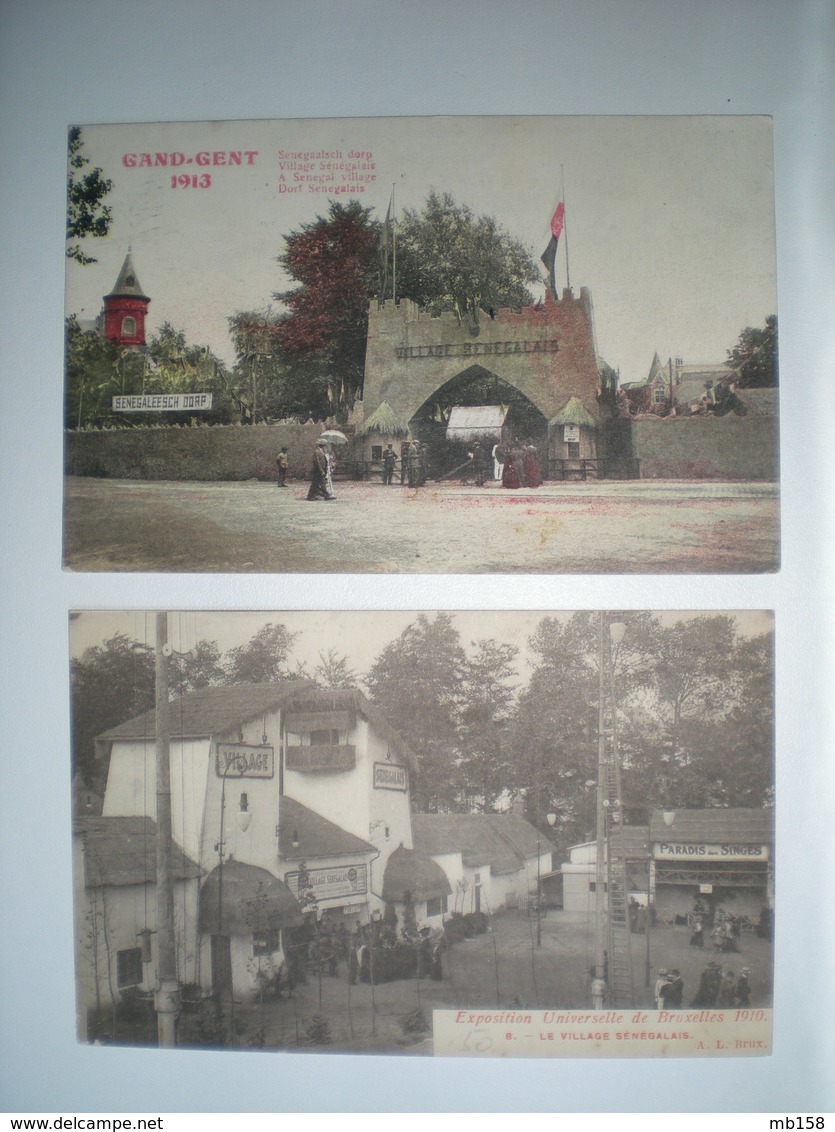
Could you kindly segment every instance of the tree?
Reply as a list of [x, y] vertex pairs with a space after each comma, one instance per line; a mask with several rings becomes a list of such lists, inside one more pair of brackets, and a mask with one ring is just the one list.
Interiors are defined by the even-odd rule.
[[319, 651], [319, 662], [314, 669], [313, 678], [319, 684], [327, 688], [358, 688], [359, 676], [356, 670], [350, 667], [347, 656], [339, 656], [334, 649], [329, 649], [326, 655], [323, 651]]
[[135, 647], [135, 643], [123, 634], [117, 634], [102, 645], [86, 649], [81, 657], [71, 662], [72, 744], [74, 769], [88, 786], [100, 787], [106, 776], [106, 767], [98, 764], [95, 757], [94, 740], [99, 734], [153, 707], [155, 683], [153, 655], [145, 649]]
[[397, 228], [397, 294], [411, 299], [435, 315], [452, 310], [477, 328], [480, 309], [490, 314], [500, 307], [520, 308], [534, 301], [527, 285], [540, 279], [539, 273], [528, 250], [508, 233], [490, 216], [474, 214], [468, 205], [456, 203], [450, 194], [431, 190], [421, 212], [406, 208]]
[[66, 372], [65, 421], [68, 429], [118, 424], [122, 427], [132, 427], [169, 419], [165, 413], [142, 414], [135, 419], [112, 411], [112, 396], [119, 394], [196, 392], [214, 392], [212, 412], [201, 414], [201, 420], [218, 422], [230, 419], [230, 412], [224, 386], [224, 370], [221, 362], [206, 348], [188, 344], [184, 333], [166, 321], [144, 350], [125, 348], [93, 331], [83, 331], [73, 315], [65, 324], [66, 346], [65, 358]]
[[476, 653], [466, 661], [461, 699], [459, 733], [459, 769], [464, 791], [470, 805], [489, 812], [508, 788], [513, 779], [512, 754], [512, 719], [515, 686], [511, 682], [517, 674], [514, 666], [518, 651], [516, 647], [499, 643], [491, 638], [472, 643]]
[[152, 393], [181, 393], [210, 392], [214, 394], [212, 412], [199, 414], [202, 421], [217, 423], [226, 422], [232, 417], [226, 389], [225, 370], [222, 362], [206, 347], [190, 344], [183, 330], [177, 329], [167, 320], [150, 340], [143, 354], [138, 355], [141, 359], [141, 391]]
[[736, 383], [741, 388], [761, 388], [776, 387], [778, 383], [778, 342], [777, 315], [771, 315], [766, 318], [764, 328], [747, 327], [741, 332], [738, 342], [727, 354], [728, 364], [737, 371]]
[[596, 778], [597, 744], [597, 673], [595, 651], [595, 628], [591, 614], [575, 614], [567, 624], [553, 618], [543, 618], [528, 644], [539, 660], [519, 700], [514, 723], [514, 775], [509, 787], [524, 797], [526, 815], [535, 825], [542, 827], [544, 813], [555, 812], [557, 817], [554, 833], [561, 848], [585, 839], [593, 825], [594, 803], [593, 785]]
[[[77, 241], [86, 237], [100, 238], [107, 235], [112, 221], [111, 208], [101, 203], [113, 187], [112, 182], [104, 177], [101, 169], [96, 167], [83, 174], [82, 172], [91, 160], [82, 153], [83, 144], [80, 127], [70, 127], [68, 140], [69, 160], [66, 233], [67, 241]], [[66, 256], [83, 265], [97, 262], [95, 258], [86, 254], [78, 242], [67, 244]]]
[[[658, 616], [632, 612], [622, 615], [628, 630], [613, 656], [613, 688], [617, 717], [624, 818], [630, 824], [646, 824], [649, 809], [768, 805], [772, 795], [773, 697], [770, 637], [747, 640], [738, 636], [733, 618], [721, 614], [696, 616], [665, 625]], [[538, 661], [519, 700], [513, 729], [515, 754], [509, 787], [523, 794], [529, 818], [539, 823], [550, 809], [558, 815], [557, 838], [561, 848], [594, 835], [597, 774], [599, 681], [596, 615], [580, 612], [565, 623], [545, 617], [529, 643]]]
[[237, 311], [228, 321], [237, 359], [228, 390], [239, 410], [241, 423], [251, 423], [257, 419], [282, 419], [290, 417], [324, 419], [334, 408], [329, 400], [329, 381], [319, 358], [315, 354], [303, 359], [289, 355], [282, 346], [280, 339], [281, 317], [268, 310]]
[[226, 679], [226, 671], [223, 664], [219, 647], [216, 642], [202, 640], [197, 642], [193, 651], [184, 655], [173, 653], [169, 660], [169, 688], [171, 696], [181, 696], [191, 691], [224, 683]]
[[412, 802], [416, 810], [434, 812], [456, 808], [460, 783], [456, 764], [460, 703], [467, 658], [449, 613], [438, 613], [433, 621], [423, 613], [385, 648], [373, 665], [366, 679], [371, 699], [396, 726], [415, 756], [416, 768], [411, 785]]
[[[71, 661], [72, 745], [74, 768], [86, 785], [102, 790], [106, 780], [107, 765], [96, 761], [94, 739], [105, 731], [155, 707], [155, 661], [153, 649], [119, 633], [100, 645], [86, 649], [81, 657]], [[168, 659], [169, 687], [171, 698], [182, 696], [193, 690], [223, 684], [273, 682], [298, 677], [300, 672], [291, 672], [286, 665], [296, 635], [282, 626], [269, 623], [259, 630], [247, 644], [232, 649], [222, 656], [216, 641], [200, 640], [185, 656], [174, 652]]]
[[268, 623], [259, 630], [247, 644], [231, 649], [225, 656], [226, 684], [278, 682], [293, 677], [286, 666], [290, 651], [297, 634], [289, 631], [285, 626]]
[[67, 428], [79, 428], [112, 423], [111, 399], [113, 395], [122, 392], [120, 385], [125, 381], [124, 352], [115, 343], [107, 340], [94, 331], [82, 331], [75, 317], [69, 317], [65, 325], [65, 364], [66, 370], [65, 423]]
[[274, 335], [285, 356], [292, 363], [307, 367], [307, 375], [314, 384], [324, 382], [330, 411], [341, 410], [351, 406], [362, 389], [369, 301], [376, 291], [379, 277], [379, 224], [371, 220], [371, 211], [353, 199], [346, 204], [331, 201], [326, 218], [321, 216], [285, 237], [285, 250], [277, 260], [298, 285], [292, 289], [274, 296], [288, 307], [288, 313], [277, 320]]

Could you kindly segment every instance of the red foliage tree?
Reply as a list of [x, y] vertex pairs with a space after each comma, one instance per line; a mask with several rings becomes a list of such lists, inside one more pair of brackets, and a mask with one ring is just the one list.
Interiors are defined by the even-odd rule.
[[274, 295], [289, 309], [276, 325], [276, 335], [288, 361], [315, 365], [328, 382], [329, 399], [335, 408], [350, 406], [362, 388], [369, 301], [378, 289], [380, 225], [370, 219], [370, 210], [351, 199], [346, 205], [332, 200], [326, 217], [321, 217], [286, 236], [286, 249], [279, 262], [298, 285], [292, 290]]

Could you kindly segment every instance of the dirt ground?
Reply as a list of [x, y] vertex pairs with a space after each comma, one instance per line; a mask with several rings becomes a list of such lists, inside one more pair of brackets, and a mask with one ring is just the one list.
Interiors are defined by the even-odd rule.
[[291, 483], [285, 490], [263, 482], [221, 483], [122, 481], [71, 477], [65, 483], [64, 567], [81, 571], [311, 573], [762, 573], [779, 568], [779, 507], [777, 484], [637, 481], [546, 484], [537, 489], [506, 490], [494, 485], [429, 484], [418, 490], [365, 482], [338, 482], [335, 501], [306, 502], [307, 484]]
[[[265, 1048], [297, 1049], [304, 1046], [305, 1035], [314, 1015], [325, 1016], [330, 1027], [333, 1053], [344, 1050], [432, 1055], [431, 1035], [404, 1035], [399, 1019], [419, 1007], [431, 1025], [432, 1009], [516, 1007], [583, 1009], [591, 1005], [588, 971], [594, 963], [593, 916], [549, 910], [541, 920], [541, 947], [536, 947], [536, 919], [523, 912], [506, 912], [493, 916], [489, 932], [454, 945], [443, 955], [443, 981], [401, 979], [372, 988], [366, 984], [348, 985], [346, 964], [341, 962], [336, 976], [311, 977], [307, 984], [297, 988], [293, 998], [239, 1009], [240, 1045], [249, 1045], [248, 1035], [262, 1030]], [[694, 998], [701, 973], [708, 961], [717, 958], [737, 974], [744, 965], [751, 969], [751, 1006], [771, 1006], [772, 945], [749, 931], [743, 934], [740, 954], [714, 956], [709, 947], [702, 951], [689, 948], [690, 931], [686, 926], [656, 925], [649, 934], [650, 986], [646, 985], [647, 936], [635, 934], [631, 937], [636, 1006], [654, 1008], [653, 989], [658, 967], [678, 967], [684, 979], [684, 1006]]]

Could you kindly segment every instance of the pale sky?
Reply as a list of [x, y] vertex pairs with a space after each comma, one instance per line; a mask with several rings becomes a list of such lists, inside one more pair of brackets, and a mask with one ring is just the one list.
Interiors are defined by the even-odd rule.
[[[557, 288], [566, 286], [566, 242], [571, 286], [592, 291], [599, 356], [620, 370], [623, 383], [646, 377], [656, 350], [663, 360], [680, 355], [687, 362], [722, 362], [745, 326], [761, 326], [776, 307], [772, 122], [765, 117], [377, 118], [102, 126], [83, 127], [84, 154], [114, 182], [110, 236], [83, 244], [99, 262], [84, 267], [67, 260], [67, 312], [92, 320], [113, 286], [129, 246], [140, 283], [150, 300], [148, 335], [167, 320], [230, 364], [234, 360], [226, 320], [234, 311], [274, 306], [271, 295], [290, 286], [275, 260], [283, 250], [282, 236], [327, 212], [328, 201], [357, 199], [382, 221], [394, 186], [396, 214], [406, 207], [420, 209], [430, 188], [447, 191], [479, 214], [488, 214], [529, 249], [537, 264], [549, 238], [549, 221], [560, 198], [566, 201], [566, 225], [557, 260]], [[358, 161], [357, 175], [377, 178], [360, 192], [336, 170], [334, 185], [351, 190], [335, 197], [329, 184], [323, 192], [280, 192], [280, 176], [293, 188], [293, 169], [281, 165], [281, 152], [341, 152], [341, 162]], [[177, 168], [125, 166], [124, 154], [182, 154], [187, 162]], [[197, 154], [242, 152], [241, 165], [197, 165]], [[171, 187], [172, 177], [201, 178], [210, 175], [210, 187]], [[317, 157], [307, 175], [323, 175]]]
[[[421, 615], [416, 611], [202, 611], [172, 612], [169, 616], [169, 641], [174, 649], [185, 653], [200, 639], [217, 640], [222, 652], [248, 642], [266, 623], [283, 624], [291, 631], [300, 633], [292, 649], [291, 662], [306, 661], [311, 671], [329, 649], [348, 657], [349, 665], [364, 675], [386, 645]], [[534, 610], [528, 611], [458, 611], [450, 614], [466, 649], [473, 641], [490, 638], [519, 648], [520, 673], [523, 679], [530, 669], [527, 642], [545, 616], [567, 621], [574, 613], [565, 611]], [[70, 653], [77, 658], [88, 647], [99, 645], [119, 633], [148, 644], [154, 643], [155, 614], [151, 612], [84, 611], [70, 619]], [[706, 613], [710, 615], [725, 613], [735, 618], [739, 634], [749, 637], [773, 629], [773, 615], [768, 611], [690, 611], [658, 611], [662, 623], [670, 624]], [[431, 621], [436, 614], [426, 612]]]

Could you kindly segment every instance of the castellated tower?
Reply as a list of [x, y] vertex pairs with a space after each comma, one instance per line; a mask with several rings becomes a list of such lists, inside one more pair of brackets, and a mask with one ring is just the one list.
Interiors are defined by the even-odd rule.
[[438, 390], [477, 368], [505, 381], [530, 401], [548, 422], [575, 397], [598, 426], [601, 422], [601, 406], [598, 400], [599, 375], [590, 291], [584, 287], [578, 299], [567, 289], [559, 301], [548, 295], [543, 303], [516, 311], [500, 308], [492, 318], [482, 313], [476, 329], [450, 312], [435, 318], [408, 300], [371, 303], [366, 355], [363, 407], [366, 418], [385, 400], [399, 419], [409, 421]]
[[108, 295], [104, 296], [105, 338], [126, 347], [145, 346], [145, 317], [151, 300], [144, 293], [138, 280], [129, 249], [113, 289]]

